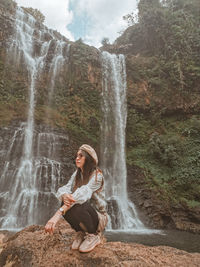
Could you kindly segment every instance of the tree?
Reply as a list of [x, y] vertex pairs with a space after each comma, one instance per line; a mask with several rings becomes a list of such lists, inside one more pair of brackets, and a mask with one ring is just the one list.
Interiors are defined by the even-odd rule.
[[160, 8], [161, 6], [161, 4], [159, 0], [140, 0], [140, 2], [138, 4], [138, 14], [139, 20], [143, 19], [146, 15], [154, 9]]
[[158, 68], [160, 74], [159, 79], [164, 84], [165, 79], [170, 85], [170, 86], [182, 91], [187, 92], [193, 90], [199, 90], [200, 76], [200, 22], [199, 18], [200, 4], [200, 0], [140, 0], [138, 7], [138, 20], [136, 23], [134, 20], [131, 13], [126, 16], [127, 21], [132, 23], [133, 25], [127, 29], [122, 37], [118, 38], [120, 43], [127, 44], [125, 43], [132, 44], [132, 49], [135, 54], [139, 53], [146, 56], [157, 58]]
[[77, 41], [76, 39], [76, 43], [80, 44], [84, 44], [83, 39], [80, 37]]
[[109, 39], [110, 38], [104, 37], [101, 42], [102, 45], [105, 46], [110, 44]]
[[136, 13], [132, 12], [131, 13], [123, 16], [123, 20], [125, 20], [128, 24], [128, 26], [134, 25], [138, 20], [138, 15]]

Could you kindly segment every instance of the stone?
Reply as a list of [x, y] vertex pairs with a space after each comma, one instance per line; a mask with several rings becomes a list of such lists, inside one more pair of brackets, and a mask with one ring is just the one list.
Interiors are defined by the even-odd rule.
[[5, 243], [0, 255], [0, 266], [28, 266], [47, 267], [78, 266], [158, 266], [169, 267], [176, 266], [186, 267], [199, 266], [200, 264], [200, 253], [190, 253], [170, 247], [164, 246], [150, 247], [138, 244], [118, 242], [105, 242], [94, 249], [92, 252], [83, 254], [78, 251], [72, 251], [70, 247], [75, 233], [64, 220], [60, 220], [53, 235], [46, 234], [44, 231], [44, 226], [33, 225], [26, 228], [9, 238], [7, 242]]

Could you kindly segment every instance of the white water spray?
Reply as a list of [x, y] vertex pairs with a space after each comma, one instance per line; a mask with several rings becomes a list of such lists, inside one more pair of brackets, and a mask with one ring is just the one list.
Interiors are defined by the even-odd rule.
[[125, 133], [127, 113], [126, 94], [126, 74], [125, 59], [123, 55], [118, 55], [110, 54], [107, 52], [103, 52], [102, 55], [103, 80], [102, 105], [104, 116], [102, 127], [102, 140], [101, 144], [102, 152], [101, 150], [102, 165], [106, 182], [105, 188], [107, 201], [108, 200], [111, 218], [111, 223], [110, 227], [114, 229], [120, 230], [141, 229], [145, 228], [142, 222], [140, 221], [133, 203], [129, 201], [127, 194], [127, 182], [126, 184], [127, 176], [126, 162], [125, 145]]
[[[6, 156], [6, 161], [0, 179], [0, 187], [2, 192], [0, 195], [1, 205], [0, 216], [0, 227], [3, 229], [18, 229], [31, 224], [37, 223], [41, 223], [45, 218], [49, 217], [49, 210], [45, 209], [48, 205], [52, 205], [52, 195], [56, 190], [62, 179], [61, 174], [61, 163], [56, 160], [55, 154], [62, 139], [67, 137], [58, 136], [52, 133], [36, 133], [34, 129], [34, 119], [35, 101], [37, 81], [45, 66], [52, 41], [56, 43], [55, 55], [50, 63], [50, 70], [53, 74], [54, 79], [57, 73], [59, 63], [64, 63], [63, 51], [65, 43], [54, 38], [53, 33], [45, 28], [39, 30], [36, 26], [36, 20], [31, 16], [26, 13], [19, 7], [16, 12], [16, 18], [15, 22], [16, 28], [16, 32], [8, 52], [12, 57], [12, 61], [19, 66], [21, 62], [25, 63], [28, 72], [29, 80], [29, 102], [27, 118], [27, 122], [22, 124], [15, 132]], [[36, 41], [40, 47], [39, 55], [35, 55], [34, 48]], [[47, 151], [43, 152], [44, 148], [43, 144], [50, 149]], [[45, 38], [47, 34], [51, 38], [46, 41]], [[51, 84], [51, 94], [53, 89], [54, 84]], [[36, 152], [34, 149], [36, 143]]]
[[[53, 94], [53, 92], [55, 84], [55, 80], [56, 76], [62, 68], [64, 64], [65, 60], [64, 56], [63, 55], [63, 51], [64, 47], [66, 44], [66, 42], [62, 42], [58, 40], [57, 40], [53, 59], [52, 60], [50, 68], [50, 80], [49, 97], [49, 103], [51, 103]], [[70, 46], [71, 45], [67, 46], [70, 47]], [[69, 51], [68, 49], [67, 52]]]

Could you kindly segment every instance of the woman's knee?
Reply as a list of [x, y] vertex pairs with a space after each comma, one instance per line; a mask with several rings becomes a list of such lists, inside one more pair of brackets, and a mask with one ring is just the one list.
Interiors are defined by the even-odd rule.
[[79, 204], [77, 204], [75, 205], [68, 210], [64, 216], [66, 218], [72, 217], [76, 217], [78, 212], [79, 212]]
[[70, 214], [78, 214], [86, 212], [84, 211], [87, 210], [88, 203], [86, 202], [82, 204], [76, 204], [71, 207], [68, 211]]
[[[99, 216], [91, 212], [91, 209], [94, 209], [86, 202], [82, 204], [76, 204], [69, 209], [64, 216], [65, 219], [67, 220], [71, 220], [82, 221], [84, 218], [84, 221], [87, 220], [88, 216], [91, 217], [93, 217], [93, 219], [97, 219], [95, 217], [99, 218], [97, 217]], [[95, 209], [94, 212], [96, 213]]]

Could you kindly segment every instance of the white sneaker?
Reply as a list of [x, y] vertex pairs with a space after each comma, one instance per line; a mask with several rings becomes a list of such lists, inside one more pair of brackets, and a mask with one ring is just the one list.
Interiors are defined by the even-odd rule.
[[71, 246], [71, 249], [74, 250], [78, 250], [79, 248], [79, 247], [84, 239], [85, 235], [85, 232], [81, 231], [80, 231], [76, 233], [76, 236]]
[[99, 235], [100, 234], [92, 234], [86, 233], [85, 237], [83, 238], [85, 239], [81, 244], [79, 248], [79, 251], [82, 252], [88, 252], [92, 251], [95, 247], [101, 243], [101, 239]]

